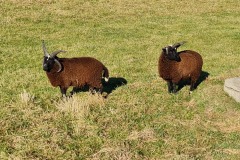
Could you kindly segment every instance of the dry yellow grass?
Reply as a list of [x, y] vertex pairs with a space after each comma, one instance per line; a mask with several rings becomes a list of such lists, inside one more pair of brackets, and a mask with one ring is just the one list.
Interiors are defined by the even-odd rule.
[[[91, 95], [89, 92], [89, 95], [81, 96], [73, 95], [73, 97], [69, 98], [65, 98], [62, 100], [55, 103], [56, 108], [60, 110], [59, 111], [69, 114], [75, 119], [73, 123], [75, 133], [78, 134], [79, 134], [81, 130], [85, 129], [90, 130], [94, 130], [94, 127], [86, 123], [86, 117], [89, 116], [91, 108], [95, 107], [96, 108], [101, 109], [105, 106], [105, 102], [104, 98], [100, 95], [96, 94], [97, 95]], [[89, 134], [90, 137], [91, 135], [91, 133], [87, 133]]]

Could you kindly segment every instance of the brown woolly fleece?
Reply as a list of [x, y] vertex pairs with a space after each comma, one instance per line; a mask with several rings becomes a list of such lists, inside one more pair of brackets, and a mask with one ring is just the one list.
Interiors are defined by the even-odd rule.
[[62, 94], [66, 94], [66, 90], [67, 90], [69, 86], [80, 87], [87, 85], [92, 89], [96, 88], [97, 89], [102, 89], [102, 77], [108, 78], [109, 76], [108, 69], [99, 61], [91, 57], [69, 58], [59, 58], [55, 57], [60, 63], [62, 67], [62, 71], [58, 72], [59, 66], [55, 63], [53, 68], [52, 68], [50, 72], [46, 72], [47, 75], [51, 84], [55, 87], [59, 86], [61, 90]]
[[181, 60], [179, 62], [174, 60], [170, 60], [162, 53], [159, 59], [159, 63], [158, 68], [160, 77], [161, 77], [168, 82], [175, 84], [177, 84], [182, 80], [186, 80], [190, 79], [191, 81], [191, 85], [195, 85], [195, 84], [200, 76], [202, 69], [203, 62], [202, 58], [200, 54], [194, 51], [189, 50], [185, 50], [185, 51], [178, 52], [179, 55]]

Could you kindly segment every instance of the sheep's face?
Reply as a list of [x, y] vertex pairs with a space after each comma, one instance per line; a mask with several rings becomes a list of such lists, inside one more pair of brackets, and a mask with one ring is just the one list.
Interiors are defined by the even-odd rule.
[[179, 53], [178, 55], [177, 48], [173, 48], [172, 46], [168, 46], [162, 49], [163, 50], [163, 54], [170, 60], [174, 60], [179, 62], [180, 60]]
[[43, 65], [43, 70], [47, 72], [50, 72], [53, 67], [55, 62], [54, 63], [54, 58], [44, 56]]
[[47, 72], [49, 72], [53, 69], [55, 62], [58, 66], [60, 68], [56, 71], [59, 72], [62, 70], [62, 66], [60, 62], [58, 61], [58, 57], [56, 55], [61, 52], [67, 52], [63, 50], [58, 50], [54, 52], [51, 54], [48, 53], [45, 45], [44, 40], [42, 40], [42, 46], [44, 54], [43, 65], [43, 70]]

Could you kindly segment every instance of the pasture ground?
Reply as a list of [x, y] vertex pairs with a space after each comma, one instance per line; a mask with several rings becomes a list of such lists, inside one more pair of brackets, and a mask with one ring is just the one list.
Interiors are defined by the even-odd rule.
[[[237, 159], [240, 155], [240, 104], [237, 103], [223, 91], [224, 80], [230, 77], [239, 76], [240, 55], [239, 51], [240, 37], [240, 29], [239, 2], [231, 0], [188, 1], [164, 0], [92, 0], [88, 1], [82, 0], [9, 0], [5, 1], [1, 0], [0, 21], [0, 107], [0, 159], [125, 159]], [[59, 89], [51, 86], [42, 68], [43, 51], [40, 44], [43, 38], [49, 51], [60, 49], [69, 51], [58, 55], [62, 57], [93, 56], [103, 62], [109, 69], [112, 80], [107, 89], [109, 96], [105, 99], [96, 95], [91, 95], [87, 92], [79, 92], [69, 100], [61, 99]], [[197, 51], [202, 55], [204, 62], [203, 71], [209, 74], [208, 78], [199, 85], [192, 95], [188, 94], [189, 86], [182, 88], [177, 95], [168, 94], [166, 82], [159, 78], [157, 68], [158, 60], [162, 47], [179, 41], [188, 41], [178, 50], [191, 49]], [[127, 81], [124, 85], [120, 83]]]

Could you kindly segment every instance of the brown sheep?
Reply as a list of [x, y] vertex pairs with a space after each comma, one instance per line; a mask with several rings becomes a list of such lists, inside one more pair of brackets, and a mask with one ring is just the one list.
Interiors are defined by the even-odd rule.
[[58, 58], [56, 55], [61, 52], [66, 52], [62, 50], [60, 50], [56, 51], [51, 54], [48, 54], [44, 41], [42, 41], [44, 55], [43, 64], [43, 70], [47, 72], [46, 73], [51, 84], [55, 87], [59, 86], [62, 94], [64, 96], [66, 96], [67, 89], [71, 86], [78, 87], [82, 87], [86, 85], [89, 86], [91, 92], [95, 89], [99, 90], [101, 93], [103, 88], [102, 83], [102, 77], [104, 77], [107, 82], [109, 77], [108, 69], [99, 61], [94, 58], [90, 57], [68, 58]]
[[181, 80], [190, 80], [190, 93], [194, 90], [196, 86], [195, 85], [200, 76], [202, 69], [203, 62], [202, 58], [200, 54], [194, 51], [189, 50], [185, 50], [180, 52], [177, 52], [177, 48], [183, 44], [185, 42], [180, 42], [182, 43], [177, 43], [173, 45], [167, 46], [163, 48], [162, 47], [162, 52], [159, 59], [158, 69], [160, 77], [167, 81], [168, 87], [168, 92], [171, 93], [175, 93], [177, 92], [176, 88], [176, 84], [177, 86]]

